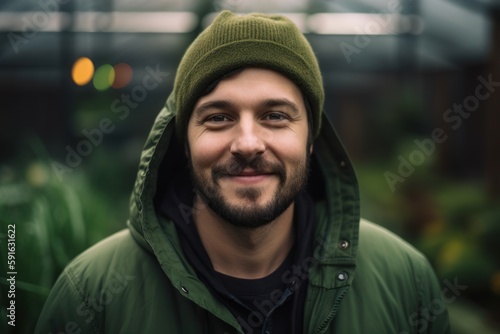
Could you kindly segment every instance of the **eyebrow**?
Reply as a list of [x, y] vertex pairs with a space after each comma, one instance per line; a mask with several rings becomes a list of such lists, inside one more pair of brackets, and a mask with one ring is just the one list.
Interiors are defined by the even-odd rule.
[[200, 115], [201, 114], [207, 110], [212, 109], [229, 109], [233, 107], [232, 103], [226, 100], [215, 100], [213, 101], [209, 101], [205, 103], [202, 104], [195, 109], [193, 113], [194, 114]]
[[276, 99], [268, 99], [264, 100], [261, 104], [262, 106], [267, 107], [281, 107], [281, 106], [290, 108], [293, 113], [298, 114], [299, 114], [299, 109], [296, 103], [293, 102], [288, 99], [284, 98], [278, 98]]
[[[284, 98], [270, 98], [262, 101], [259, 105], [260, 108], [265, 107], [281, 107], [281, 106], [289, 108], [295, 114], [299, 114], [299, 108], [296, 103], [293, 102], [288, 99]], [[234, 104], [227, 100], [216, 100], [212, 101], [209, 101], [200, 105], [194, 110], [194, 114], [200, 115], [207, 110], [212, 109], [229, 109], [234, 108]]]

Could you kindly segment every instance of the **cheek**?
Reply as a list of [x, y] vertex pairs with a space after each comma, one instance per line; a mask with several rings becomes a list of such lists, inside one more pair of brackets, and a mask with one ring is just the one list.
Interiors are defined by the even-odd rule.
[[296, 149], [290, 152], [288, 152], [288, 156], [287, 154], [290, 169], [295, 170], [302, 168], [306, 160], [308, 155], [308, 150], [304, 147], [301, 146], [297, 147], [302, 149]]
[[297, 175], [297, 173], [301, 173], [305, 166], [308, 153], [304, 145], [301, 143], [294, 147], [293, 148], [291, 143], [289, 143], [285, 146], [281, 146], [278, 150], [274, 150], [274, 154], [281, 163], [285, 169], [288, 180], [295, 178]]
[[278, 137], [280, 136], [275, 137], [272, 142], [273, 150], [279, 158], [291, 165], [288, 167], [295, 168], [305, 161], [304, 160], [309, 153], [310, 148], [307, 145], [307, 129], [306, 131], [296, 132], [293, 133], [288, 136]]
[[194, 167], [202, 170], [209, 169], [222, 158], [224, 151], [223, 146], [219, 145], [217, 141], [206, 139], [197, 139], [199, 140], [190, 141], [190, 149], [191, 161]]

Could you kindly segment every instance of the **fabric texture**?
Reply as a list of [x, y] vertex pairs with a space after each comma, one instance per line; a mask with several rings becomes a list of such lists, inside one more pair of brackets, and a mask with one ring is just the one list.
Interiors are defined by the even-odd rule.
[[[158, 115], [144, 147], [135, 184], [131, 198], [128, 228], [109, 237], [81, 254], [68, 265], [55, 284], [40, 315], [35, 333], [190, 333], [218, 334], [227, 333], [253, 333], [252, 319], [248, 319], [243, 327], [228, 309], [198, 276], [183, 252], [176, 227], [171, 219], [158, 214], [159, 197], [172, 182], [186, 174], [186, 161], [183, 147], [176, 135], [176, 117], [181, 101], [187, 109], [186, 96], [182, 101], [177, 92], [169, 97], [165, 106]], [[451, 332], [447, 312], [442, 302], [443, 294], [453, 292], [441, 288], [426, 258], [414, 248], [387, 230], [360, 218], [360, 204], [357, 181], [353, 167], [335, 131], [322, 112], [322, 125], [314, 144], [314, 150], [311, 159], [311, 176], [306, 190], [313, 200], [315, 223], [312, 244], [312, 255], [305, 258], [296, 269], [282, 276], [285, 283], [294, 280], [307, 287], [303, 316], [303, 327], [296, 329], [297, 333], [412, 333], [445, 334]], [[188, 80], [177, 84], [176, 89], [183, 89], [197, 95], [205, 83]], [[188, 224], [191, 211], [189, 205], [180, 202], [177, 208]], [[268, 55], [285, 61], [292, 61], [292, 53]], [[242, 43], [241, 50], [245, 52], [256, 47]]]
[[206, 30], [201, 33], [190, 46], [184, 55], [178, 67], [174, 84], [174, 94], [176, 102], [176, 115], [177, 131], [180, 138], [184, 138], [190, 113], [208, 85], [228, 72], [240, 67], [259, 67], [272, 69], [286, 76], [298, 85], [310, 105], [312, 113], [312, 129], [315, 137], [319, 132], [324, 95], [321, 75], [318, 63], [313, 51], [304, 36], [293, 22], [283, 16], [277, 15], [271, 16], [259, 14], [253, 14], [242, 16], [234, 14], [228, 11], [223, 11]]

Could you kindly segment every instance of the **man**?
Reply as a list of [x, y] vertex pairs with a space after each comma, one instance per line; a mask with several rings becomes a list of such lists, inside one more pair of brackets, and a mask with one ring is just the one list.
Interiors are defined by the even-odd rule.
[[118, 233], [89, 249], [70, 263], [55, 285], [39, 318], [37, 333], [434, 333], [449, 333], [448, 315], [441, 301], [440, 287], [426, 259], [409, 245], [387, 231], [359, 218], [359, 200], [356, 177], [347, 155], [322, 110], [324, 95], [319, 67], [309, 44], [293, 23], [284, 17], [255, 14], [241, 16], [225, 11], [192, 43], [179, 65], [172, 94], [157, 119], [145, 146], [131, 202], [129, 229]]

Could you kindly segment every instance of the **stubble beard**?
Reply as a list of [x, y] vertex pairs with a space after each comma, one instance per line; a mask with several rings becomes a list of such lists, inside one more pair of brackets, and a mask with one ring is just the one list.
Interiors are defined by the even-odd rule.
[[[260, 156], [248, 162], [242, 158], [235, 156], [228, 162], [218, 164], [213, 167], [211, 178], [202, 175], [196, 170], [191, 161], [189, 162], [191, 177], [195, 190], [204, 203], [216, 214], [226, 222], [234, 226], [249, 229], [255, 229], [270, 223], [282, 214], [295, 200], [297, 196], [306, 186], [309, 174], [310, 158], [307, 153], [302, 164], [295, 169], [293, 175], [287, 175], [286, 170], [280, 163], [271, 163], [266, 161]], [[270, 201], [260, 206], [257, 202], [262, 195], [262, 189], [258, 187], [241, 187], [236, 190], [236, 196], [246, 204], [235, 205], [228, 202], [224, 197], [218, 181], [221, 177], [239, 174], [247, 166], [255, 170], [257, 174], [264, 173], [271, 173], [279, 177], [279, 183]]]

